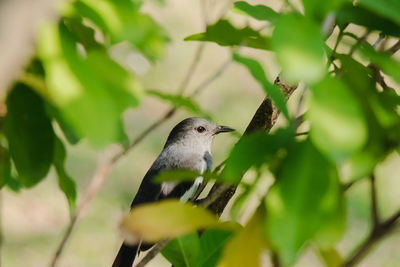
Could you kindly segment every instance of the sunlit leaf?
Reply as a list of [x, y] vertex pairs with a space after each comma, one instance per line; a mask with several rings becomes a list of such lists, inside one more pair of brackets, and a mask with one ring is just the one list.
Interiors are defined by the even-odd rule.
[[21, 184], [26, 187], [32, 187], [43, 179], [47, 174], [53, 159], [54, 143], [55, 136], [52, 127], [51, 122], [46, 113], [43, 101], [37, 94], [26, 85], [18, 83], [14, 87], [10, 92], [6, 100], [7, 108], [7, 113], [4, 119], [4, 132], [8, 140], [10, 155], [18, 172], [18, 178]]
[[307, 115], [310, 122], [310, 138], [315, 145], [328, 156], [335, 160], [340, 160], [352, 154], [361, 149], [366, 142], [368, 136], [366, 122], [359, 103], [356, 97], [344, 83], [339, 80], [327, 76], [325, 79], [311, 88], [311, 94], [309, 108]]
[[200, 241], [197, 233], [191, 233], [186, 235], [178, 237], [169, 242], [167, 246], [162, 250], [162, 254], [173, 266], [178, 267], [192, 267], [197, 266], [197, 261], [200, 250]]
[[121, 226], [123, 231], [130, 240], [138, 242], [142, 237], [144, 241], [151, 242], [155, 242], [161, 239], [167, 238], [171, 238], [212, 226], [218, 225], [218, 221], [216, 217], [208, 211], [202, 208], [193, 206], [188, 203], [183, 203], [176, 200], [167, 200], [151, 204], [145, 204], [135, 207], [123, 221]]
[[295, 259], [304, 243], [309, 240], [316, 239], [321, 236], [325, 247], [338, 240], [344, 228], [344, 203], [336, 167], [308, 141], [303, 141], [292, 146], [276, 173], [276, 182], [271, 188], [266, 198], [266, 214], [265, 227], [268, 240], [277, 251], [283, 264], [290, 265]]
[[[375, 13], [375, 10], [369, 10], [362, 6], [354, 6], [349, 3], [340, 8], [337, 13], [336, 18], [338, 24], [343, 25], [347, 23], [351, 23], [366, 27], [372, 30], [377, 30], [382, 32], [385, 34], [400, 37], [400, 28], [395, 25], [393, 21], [385, 17]], [[371, 18], [375, 18], [372, 21]]]
[[257, 80], [266, 93], [274, 102], [274, 103], [289, 121], [289, 114], [286, 105], [284, 96], [280, 89], [275, 85], [270, 83], [267, 79], [263, 68], [259, 62], [253, 59], [244, 57], [236, 53], [233, 54], [233, 59], [237, 62], [245, 66], [256, 80]]
[[196, 34], [188, 36], [183, 40], [188, 41], [205, 41], [214, 42], [222, 46], [239, 46], [237, 45], [267, 50], [270, 49], [269, 40], [267, 37], [263, 36], [258, 32], [254, 30], [247, 26], [247, 27], [240, 29], [235, 28], [229, 21], [225, 20], [219, 20], [216, 24], [207, 26], [206, 32]]
[[308, 83], [314, 83], [322, 79], [326, 71], [325, 67], [324, 42], [319, 26], [304, 17], [292, 15], [286, 15], [280, 17], [276, 24], [276, 26], [272, 36], [272, 47], [276, 54], [277, 59], [283, 70], [283, 74], [289, 81], [294, 82], [302, 81]]
[[123, 130], [121, 114], [126, 108], [136, 106], [141, 93], [141, 88], [136, 78], [134, 77], [113, 61], [109, 57], [105, 51], [97, 50], [89, 52], [85, 58], [78, 53], [74, 38], [62, 23], [58, 26], [50, 23], [42, 25], [38, 37], [38, 54], [43, 62], [46, 74], [45, 79], [50, 100], [59, 111], [61, 116], [61, 121], [65, 122], [79, 137], [86, 137], [94, 146], [103, 146], [113, 142], [127, 143], [127, 138]]
[[250, 266], [254, 267], [261, 266], [261, 255], [264, 249], [266, 249], [266, 244], [263, 237], [263, 232], [260, 214], [256, 213], [250, 220], [244, 228], [235, 233], [235, 235], [229, 240], [224, 248], [222, 256], [217, 266], [222, 267], [237, 267]]
[[53, 163], [57, 173], [58, 177], [58, 183], [60, 188], [64, 193], [67, 199], [70, 209], [70, 214], [73, 215], [76, 205], [76, 200], [77, 194], [76, 189], [76, 185], [74, 181], [67, 173], [64, 166], [66, 157], [66, 153], [65, 148], [61, 141], [56, 136], [55, 140], [54, 151], [54, 156]]
[[293, 136], [291, 129], [281, 129], [272, 134], [269, 134], [262, 132], [251, 134], [242, 138], [235, 146], [231, 152], [226, 162], [226, 165], [223, 171], [221, 179], [226, 182], [233, 183], [239, 182], [240, 176], [252, 166], [259, 167], [262, 163], [266, 162], [282, 148], [284, 148], [289, 144]]
[[128, 41], [133, 45], [141, 52], [151, 60], [155, 60], [163, 56], [165, 43], [169, 40], [164, 29], [160, 26], [148, 15], [138, 11], [140, 3], [138, 1], [122, 0], [117, 1], [97, 0], [81, 0], [75, 1], [73, 5], [76, 13], [87, 18], [100, 28], [105, 34], [111, 38], [111, 43], [118, 43], [124, 41]]
[[236, 10], [243, 13], [248, 15], [258, 20], [274, 22], [278, 19], [279, 15], [279, 14], [269, 7], [264, 5], [254, 5], [256, 6], [251, 5], [246, 2], [242, 1], [239, 1], [234, 3], [234, 10]]
[[319, 253], [324, 261], [327, 267], [337, 267], [342, 266], [343, 260], [341, 256], [338, 251], [334, 248], [332, 247], [331, 247], [324, 249], [320, 248], [319, 251]]
[[210, 118], [211, 116], [201, 109], [201, 108], [196, 102], [189, 98], [180, 95], [176, 95], [166, 94], [159, 91], [151, 90], [147, 90], [146, 93], [152, 96], [154, 96], [170, 103], [174, 106], [177, 107], [182, 107], [193, 113], [205, 118]]

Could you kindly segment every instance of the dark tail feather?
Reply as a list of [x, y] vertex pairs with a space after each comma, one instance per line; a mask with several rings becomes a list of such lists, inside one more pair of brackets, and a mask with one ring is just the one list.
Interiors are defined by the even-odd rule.
[[132, 267], [132, 265], [138, 252], [138, 245], [128, 245], [124, 243], [123, 243], [116, 257], [112, 266], [113, 267]]

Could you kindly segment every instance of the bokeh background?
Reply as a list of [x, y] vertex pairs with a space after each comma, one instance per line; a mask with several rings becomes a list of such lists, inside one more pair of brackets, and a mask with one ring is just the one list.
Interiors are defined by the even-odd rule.
[[[119, 221], [126, 212], [143, 176], [163, 146], [170, 129], [182, 119], [193, 115], [181, 109], [176, 115], [150, 134], [147, 138], [126, 155], [115, 167], [98, 193], [88, 207], [68, 242], [59, 264], [60, 267], [79, 266], [110, 266], [122, 241], [118, 228]], [[58, 189], [55, 171], [51, 170], [48, 178], [32, 189], [15, 193], [6, 189], [1, 191], [1, 223], [4, 239], [2, 257], [2, 266], [11, 267], [23, 266], [27, 267], [47, 266], [69, 222], [68, 206], [64, 195]], [[126, 49], [123, 43], [113, 48], [112, 55], [127, 67], [135, 70], [139, 74], [145, 89], [155, 89], [170, 93], [176, 93], [179, 85], [186, 73], [199, 44], [195, 42], [183, 42], [184, 37], [204, 30], [204, 18], [210, 24], [228, 10], [232, 1], [222, 0], [166, 0], [164, 4], [146, 0], [142, 10], [150, 15], [166, 29], [171, 39], [163, 59], [154, 64], [150, 63], [140, 55]], [[221, 76], [201, 92], [196, 99], [203, 109], [209, 112], [216, 122], [233, 127], [242, 133], [264, 97], [263, 91], [242, 66], [232, 63]], [[351, 252], [356, 245], [364, 239], [370, 228], [369, 209], [369, 181], [361, 181], [346, 192], [348, 215], [346, 232], [338, 247], [339, 252], [345, 255]], [[95, 169], [97, 161], [108, 157], [120, 148], [115, 146], [103, 151], [95, 150], [83, 139], [76, 145], [67, 147], [67, 170], [77, 183], [79, 202]], [[377, 170], [376, 175], [379, 203], [379, 210], [384, 218], [400, 206], [400, 158], [398, 154], [392, 154]], [[169, 106], [153, 98], [145, 97], [137, 109], [127, 110], [124, 115], [126, 133], [132, 139], [168, 110]], [[193, 77], [189, 83], [186, 93], [193, 91], [201, 82], [212, 74], [231, 56], [229, 49], [210, 43], [205, 45], [201, 59]], [[398, 228], [394, 232], [377, 245], [359, 266], [400, 266], [400, 232]], [[262, 60], [268, 79], [272, 81], [279, 71], [270, 52], [243, 48], [242, 53]], [[213, 148], [214, 162], [218, 164], [223, 160], [238, 137], [233, 134], [216, 137]], [[296, 266], [323, 266], [318, 256], [309, 248], [297, 261]], [[239, 27], [250, 23], [255, 29], [263, 26], [244, 17], [228, 11], [225, 15]], [[260, 3], [266, 4], [278, 11], [283, 7], [282, 1], [247, 1], [253, 4]], [[298, 99], [299, 89], [289, 101], [289, 108], [293, 113]], [[148, 266], [169, 266], [160, 255]], [[225, 214], [222, 218], [228, 218], [230, 214]]]

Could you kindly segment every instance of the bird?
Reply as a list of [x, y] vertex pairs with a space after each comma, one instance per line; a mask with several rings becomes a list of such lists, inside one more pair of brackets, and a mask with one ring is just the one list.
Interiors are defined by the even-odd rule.
[[[176, 125], [171, 131], [161, 152], [145, 175], [133, 200], [131, 205], [131, 209], [138, 205], [148, 203], [159, 201], [163, 199], [178, 198], [182, 201], [185, 202], [191, 198], [197, 190], [203, 179], [201, 176], [196, 178], [194, 182], [171, 182], [155, 183], [154, 178], [161, 172], [167, 170], [182, 169], [198, 171], [200, 173], [211, 170], [212, 166], [211, 146], [213, 139], [217, 134], [234, 131], [231, 127], [219, 125], [206, 119], [197, 117], [191, 117], [183, 120]], [[139, 251], [147, 250], [153, 245], [149, 244], [141, 244], [131, 245], [124, 241], [113, 263], [112, 267], [131, 267]]]

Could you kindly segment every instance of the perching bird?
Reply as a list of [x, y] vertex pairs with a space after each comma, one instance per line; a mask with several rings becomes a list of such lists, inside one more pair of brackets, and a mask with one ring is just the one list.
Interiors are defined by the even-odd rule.
[[[194, 182], [181, 182], [179, 183], [165, 182], [161, 184], [152, 181], [162, 170], [181, 169], [196, 170], [201, 173], [211, 170], [212, 163], [211, 150], [211, 144], [214, 136], [220, 133], [233, 131], [235, 129], [225, 126], [221, 126], [202, 118], [187, 118], [179, 123], [173, 128], [168, 137], [165, 145], [162, 151], [146, 174], [132, 203], [131, 208], [139, 204], [148, 203], [167, 198], [179, 198], [183, 201], [187, 201], [196, 191], [202, 181], [202, 177], [198, 177]], [[131, 245], [123, 243], [112, 266], [115, 267], [131, 267], [139, 250], [146, 250], [150, 246], [142, 245]]]

